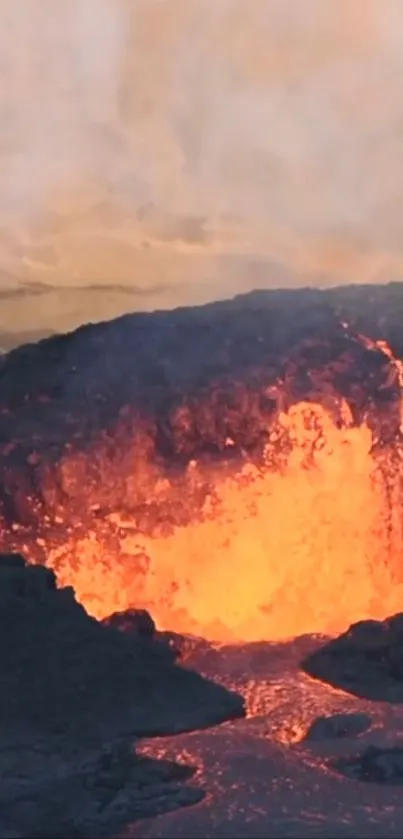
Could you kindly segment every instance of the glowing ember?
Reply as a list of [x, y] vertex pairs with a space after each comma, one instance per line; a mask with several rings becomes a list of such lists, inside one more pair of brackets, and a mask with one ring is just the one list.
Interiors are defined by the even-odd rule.
[[[114, 511], [103, 512], [89, 492], [81, 498], [81, 521], [65, 527], [62, 538], [41, 537], [48, 560], [63, 584], [72, 584], [88, 611], [99, 618], [133, 606], [150, 609], [158, 627], [194, 633], [216, 640], [280, 639], [307, 632], [339, 632], [348, 624], [365, 617], [381, 618], [403, 608], [403, 553], [400, 515], [399, 442], [375, 452], [378, 434], [373, 412], [357, 425], [346, 398], [285, 404], [281, 381], [269, 391], [277, 400], [277, 411], [266, 428], [266, 441], [259, 458], [245, 457], [235, 462], [190, 460], [179, 483], [176, 476], [157, 466], [146, 432], [143, 437], [143, 454], [126, 452], [123, 464], [127, 478], [143, 488], [143, 512], [124, 510], [117, 497]], [[386, 344], [358, 336], [359, 343], [384, 354], [388, 369], [385, 388], [395, 382], [400, 393], [403, 371]], [[65, 482], [86, 483], [83, 457], [65, 457], [60, 472]], [[186, 407], [175, 415], [177, 439], [184, 447], [192, 420]], [[223, 451], [235, 448], [233, 437], [223, 434]], [[208, 424], [208, 406], [201, 406], [201, 427]], [[108, 481], [108, 465], [105, 461], [98, 481]], [[141, 526], [145, 516], [153, 520], [153, 528]], [[161, 508], [166, 502], [166, 516], [161, 521]], [[183, 520], [174, 511], [188, 511]], [[14, 527], [14, 542], [18, 537], [18, 527]], [[315, 370], [310, 375], [315, 386]], [[33, 543], [26, 543], [29, 554]]]

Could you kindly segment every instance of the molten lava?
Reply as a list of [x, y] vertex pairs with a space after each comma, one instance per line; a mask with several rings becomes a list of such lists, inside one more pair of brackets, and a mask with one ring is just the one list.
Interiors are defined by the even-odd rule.
[[[387, 368], [381, 384], [374, 389], [380, 405], [370, 401], [357, 422], [352, 399], [339, 395], [321, 372], [321, 390], [316, 399], [286, 399], [284, 382], [295, 379], [298, 365], [294, 358], [282, 379], [272, 385], [269, 394], [277, 407], [269, 420], [261, 415], [259, 429], [266, 433], [257, 457], [242, 449], [238, 459], [230, 456], [238, 441], [225, 434], [222, 460], [190, 458], [180, 474], [162, 467], [145, 432], [141, 458], [137, 447], [130, 462], [126, 451], [124, 466], [126, 478], [144, 489], [142, 504], [131, 510], [116, 497], [114, 509], [104, 509], [85, 485], [84, 455], [66, 454], [59, 470], [66, 485], [82, 486], [81, 501], [68, 524], [59, 505], [48, 529], [34, 539], [18, 523], [9, 528], [4, 543], [32, 554], [33, 544], [40, 545], [63, 585], [71, 584], [88, 611], [99, 618], [134, 606], [149, 609], [160, 628], [195, 633], [217, 641], [279, 639], [305, 633], [335, 633], [361, 618], [382, 618], [403, 607], [403, 554], [400, 473], [400, 446], [402, 367], [385, 344], [359, 336], [354, 339]], [[184, 447], [193, 418], [187, 406], [175, 414], [175, 430]], [[310, 380], [313, 391], [319, 393], [317, 370], [311, 368]], [[108, 462], [104, 462], [97, 484], [108, 481]], [[393, 385], [399, 396], [385, 402], [384, 392]], [[342, 357], [336, 371], [338, 376], [347, 362]], [[94, 461], [94, 448], [87, 457]]]
[[[382, 617], [401, 608], [403, 601], [403, 563], [400, 586], [398, 570], [403, 557], [399, 534], [391, 535], [385, 488], [371, 454], [372, 437], [366, 426], [337, 428], [321, 406], [302, 403], [280, 416], [272, 440], [286, 431], [293, 443], [287, 464], [279, 472], [246, 464], [235, 477], [217, 476], [213, 495], [207, 497], [201, 518], [166, 535], [150, 537], [138, 532], [135, 522], [123, 521], [114, 556], [93, 532], [49, 553], [49, 563], [56, 568], [63, 584], [73, 584], [80, 599], [97, 618], [134, 605], [149, 608], [160, 627], [198, 633], [215, 640], [237, 640], [278, 639], [308, 632], [338, 632], [351, 621], [366, 617]], [[190, 479], [197, 481], [198, 464], [189, 465]], [[320, 431], [321, 445], [312, 453]]]

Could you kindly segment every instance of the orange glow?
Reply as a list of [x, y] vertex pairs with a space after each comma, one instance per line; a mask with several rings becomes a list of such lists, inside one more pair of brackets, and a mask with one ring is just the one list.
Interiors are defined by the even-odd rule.
[[[366, 427], [337, 429], [321, 406], [302, 403], [279, 417], [277, 432], [288, 433], [294, 445], [286, 467], [278, 474], [246, 464], [237, 477], [219, 477], [215, 488], [216, 498], [205, 501], [205, 519], [176, 529], [166, 536], [147, 537], [132, 531], [126, 519], [126, 536], [122, 536], [115, 556], [92, 533], [50, 553], [49, 563], [57, 568], [61, 582], [74, 585], [79, 598], [97, 618], [133, 605], [148, 607], [161, 628], [195, 632], [216, 640], [278, 639], [306, 632], [337, 632], [351, 621], [366, 617], [382, 617], [399, 608], [403, 601], [403, 587], [396, 584], [393, 571], [401, 558], [400, 544], [391, 568], [385, 495], [370, 453], [371, 435]], [[303, 466], [319, 427], [323, 434], [323, 446], [315, 452], [313, 466]], [[189, 466], [196, 481], [197, 464]]]
[[[45, 544], [49, 564], [57, 571], [60, 583], [73, 585], [80, 601], [98, 619], [133, 606], [149, 609], [160, 628], [195, 633], [217, 641], [279, 639], [310, 632], [336, 633], [353, 621], [369, 617], [382, 618], [403, 608], [403, 557], [400, 514], [399, 442], [374, 453], [374, 433], [367, 421], [355, 426], [349, 404], [340, 398], [336, 418], [320, 403], [303, 402], [278, 407], [260, 462], [245, 459], [235, 466], [190, 461], [178, 492], [167, 472], [159, 472], [144, 431], [141, 460], [133, 454], [129, 479], [144, 487], [144, 507], [158, 519], [152, 532], [140, 524], [138, 515], [123, 510], [117, 497], [115, 510], [99, 516], [99, 527], [91, 516], [91, 495], [88, 486], [82, 504], [83, 518], [79, 528], [68, 526], [62, 541]], [[388, 366], [386, 383], [393, 379], [402, 385], [402, 369], [386, 344], [358, 336], [361, 343], [384, 353]], [[60, 466], [64, 481], [86, 484], [81, 461], [70, 457]], [[201, 504], [181, 524], [172, 509], [187, 509], [206, 480], [210, 488]], [[190, 419], [185, 410], [176, 413], [176, 422], [187, 429]], [[106, 464], [98, 479], [106, 484], [108, 468]], [[234, 442], [228, 437], [225, 446], [230, 449]]]

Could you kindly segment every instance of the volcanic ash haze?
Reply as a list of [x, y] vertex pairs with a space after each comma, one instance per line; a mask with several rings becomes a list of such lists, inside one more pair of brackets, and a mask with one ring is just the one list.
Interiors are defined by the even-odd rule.
[[[22, 280], [46, 283], [25, 306], [11, 295], [1, 304], [5, 328], [15, 321], [21, 329], [31, 327], [33, 301], [37, 328], [69, 328], [88, 318], [112, 317], [123, 310], [198, 302], [259, 286], [354, 281], [372, 281], [399, 278], [402, 270], [402, 143], [403, 103], [401, 98], [403, 10], [399, 0], [228, 0], [44, 0], [13, 0], [0, 7], [1, 98], [0, 103], [1, 285], [14, 290]], [[85, 287], [101, 283], [105, 294], [69, 292], [70, 287]]]

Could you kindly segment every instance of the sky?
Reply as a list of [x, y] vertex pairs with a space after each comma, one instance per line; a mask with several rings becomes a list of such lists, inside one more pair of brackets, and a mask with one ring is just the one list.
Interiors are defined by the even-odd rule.
[[126, 310], [199, 303], [255, 288], [385, 281], [403, 278], [403, 2], [396, 0], [59, 0], [5, 0], [0, 6], [0, 328], [65, 324], [112, 316]]

